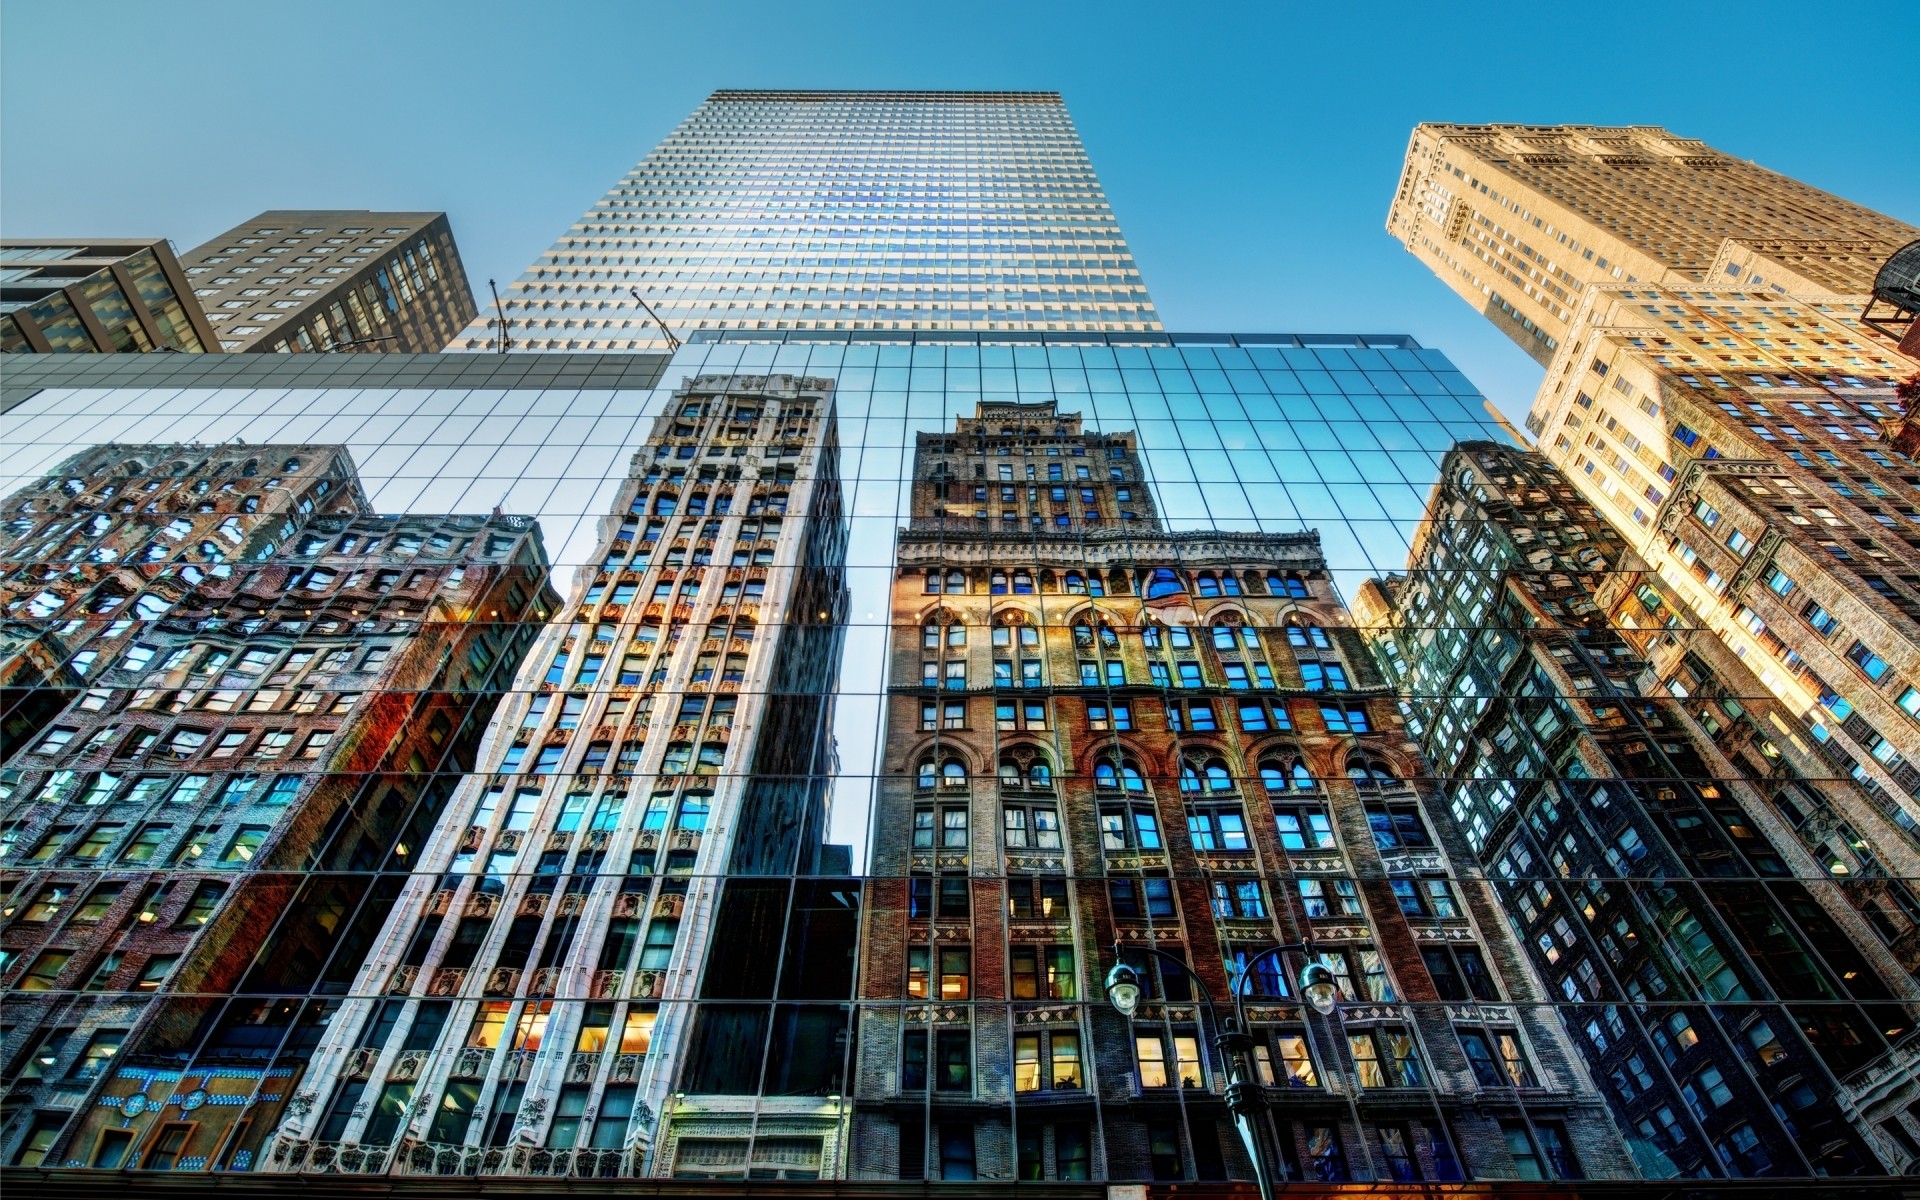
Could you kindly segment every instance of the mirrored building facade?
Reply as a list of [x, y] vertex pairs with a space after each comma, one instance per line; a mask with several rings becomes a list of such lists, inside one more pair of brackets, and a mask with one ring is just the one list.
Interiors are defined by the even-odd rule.
[[[1907, 749], [1905, 361], [1822, 323], [1820, 361], [1784, 363], [1781, 302], [1588, 293], [1521, 444], [1443, 354], [1402, 334], [1170, 334], [1161, 330], [1054, 94], [719, 92], [514, 288], [505, 326], [474, 325], [450, 355], [35, 355], [8, 377], [0, 559], [6, 744], [0, 762], [0, 1153], [11, 1189], [203, 1172], [190, 1186], [376, 1188], [933, 1190], [1042, 1184], [1063, 1197], [1245, 1189], [1254, 1158], [1300, 1187], [1547, 1185], [1561, 1194], [1631, 1194], [1647, 1182], [1884, 1184], [1920, 1159]], [[1104, 989], [1122, 963], [1145, 983], [1131, 1010]], [[1244, 1053], [1218, 1037], [1236, 1008], [1249, 1017]], [[1307, 966], [1326, 971], [1334, 1003], [1310, 1004]], [[1228, 1112], [1257, 1097], [1249, 1142]], [[629, 288], [686, 338], [673, 346]]]

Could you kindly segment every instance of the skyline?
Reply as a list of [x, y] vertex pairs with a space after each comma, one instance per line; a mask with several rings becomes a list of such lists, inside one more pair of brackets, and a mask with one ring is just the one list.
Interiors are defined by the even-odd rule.
[[[891, 1180], [1159, 1200], [1250, 1178], [1266, 1200], [1290, 1183], [1471, 1184], [1491, 1195], [1635, 1196], [1636, 1181], [1800, 1181], [1875, 1200], [1920, 1176], [1920, 301], [1888, 287], [1920, 242], [1882, 187], [1920, 169], [1867, 120], [1855, 72], [1768, 77], [1785, 24], [1627, 11], [1602, 30], [1489, 3], [1448, 24], [1395, 14], [1369, 28], [1311, 11], [1029, 12], [674, 11], [574, 0], [559, 9], [152, 10], [85, 0], [85, 17], [6, 17], [0, 580], [0, 1166], [15, 1191], [179, 1172], [418, 1189], [689, 1178], [723, 1196], [805, 1181], [842, 1196]], [[216, 221], [270, 207], [173, 264], [166, 241], [23, 235], [14, 189], [46, 219]], [[465, 309], [451, 344], [373, 336], [399, 297]], [[639, 128], [656, 142], [588, 208], [546, 209]], [[1859, 46], [1901, 45], [1893, 21], [1815, 27]], [[188, 346], [157, 314], [222, 297]]]
[[[339, 87], [341, 39], [288, 37], [278, 16], [187, 5], [158, 20], [128, 4], [0, 9], [0, 235], [154, 235], [187, 249], [256, 211], [288, 205], [447, 210], [475, 289], [511, 279], [714, 88], [731, 86], [1044, 88], [1062, 91], [1169, 330], [1402, 330], [1447, 353], [1512, 420], [1525, 415], [1540, 369], [1441, 286], [1383, 228], [1408, 135], [1421, 119], [1660, 125], [1906, 221], [1920, 220], [1920, 156], [1888, 155], [1886, 134], [1857, 118], [1850, 68], [1835, 62], [1799, 65], [1795, 106], [1761, 115], [1735, 105], [1723, 79], [1704, 73], [1663, 78], [1658, 94], [1559, 86], [1518, 96], [1506, 76], [1458, 68], [1475, 57], [1479, 26], [1406, 17], [1388, 38], [1313, 13], [1243, 10], [1228, 21], [1152, 28], [1158, 85], [1142, 90], [1135, 67], [1150, 45], [1123, 12], [1091, 27], [1042, 12], [955, 28], [931, 15], [889, 13], [886, 22], [861, 22], [856, 8], [810, 9], [805, 16], [742, 5], [724, 66], [697, 51], [699, 14], [649, 13], [630, 42], [567, 36], [596, 21], [619, 30], [621, 9], [579, 4], [542, 23], [503, 9], [386, 9], [350, 5], [338, 27], [383, 29], [356, 47], [355, 86]], [[1672, 44], [1712, 44], [1722, 61], [1764, 63], [1790, 10], [1779, 4], [1744, 8], [1735, 24], [1716, 11], [1658, 13]], [[108, 154], [64, 131], [139, 108], [160, 93], [212, 118], [202, 136], [126, 139]], [[1634, 12], [1604, 30], [1514, 12], [1505, 22], [1546, 45], [1577, 31], [1580, 60], [1619, 64], [1643, 53]], [[1859, 8], [1822, 15], [1831, 36], [1890, 48], [1920, 15]], [[36, 121], [33, 98], [85, 67], [91, 86], [62, 96], [68, 121]], [[572, 68], [538, 72], [538, 86], [477, 86], [566, 53]], [[177, 72], [211, 38], [222, 48], [214, 71]], [[128, 32], [124, 57], [90, 36], [103, 19]], [[1418, 87], [1360, 88], [1354, 80], [1419, 79]], [[400, 110], [435, 115], [419, 127], [392, 119]], [[1349, 70], [1362, 50], [1377, 71]], [[985, 36], [1010, 24], [1030, 37]]]

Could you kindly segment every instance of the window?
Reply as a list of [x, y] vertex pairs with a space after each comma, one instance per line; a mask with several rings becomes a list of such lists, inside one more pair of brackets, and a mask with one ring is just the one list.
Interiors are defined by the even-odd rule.
[[1343, 665], [1313, 661], [1302, 661], [1300, 665], [1304, 687], [1311, 691], [1332, 690], [1339, 691], [1348, 690], [1349, 684]]
[[1413, 1035], [1405, 1029], [1386, 1027], [1367, 1032], [1349, 1032], [1348, 1041], [1360, 1086], [1368, 1088], [1423, 1086], [1424, 1076]]
[[1881, 681], [1889, 671], [1889, 664], [1859, 641], [1854, 641], [1848, 652], [1848, 658], [1865, 674], [1876, 683]]
[[1388, 1176], [1395, 1181], [1417, 1181], [1423, 1178], [1407, 1126], [1399, 1123], [1379, 1123], [1377, 1127], [1377, 1134]]
[[1169, 1087], [1204, 1088], [1198, 1036], [1196, 1032], [1176, 1027], [1172, 1033], [1136, 1034], [1136, 1064], [1140, 1086], [1144, 1089]]
[[1057, 850], [1062, 848], [1058, 811], [1053, 805], [1009, 805], [1004, 809], [1005, 845], [1007, 849], [1046, 849]]
[[1014, 1039], [1014, 1091], [1021, 1092], [1052, 1090], [1079, 1090], [1084, 1086], [1079, 1032], [1075, 1030], [1052, 1029], [1042, 1032], [1017, 1034]]
[[1216, 916], [1223, 919], [1261, 919], [1267, 915], [1260, 881], [1256, 879], [1237, 881], [1215, 880], [1211, 882], [1212, 909]]
[[241, 865], [251, 861], [268, 834], [268, 826], [250, 825], [239, 828], [218, 861], [218, 865], [225, 866]]
[[1113, 804], [1100, 804], [1099, 813], [1103, 849], [1110, 851], [1143, 850], [1159, 850], [1163, 845], [1156, 811], [1151, 803]]
[[970, 997], [970, 950], [965, 947], [941, 947], [937, 955], [939, 970], [938, 979], [939, 997], [943, 1002], [964, 1001]]
[[1077, 987], [1072, 946], [1031, 946], [1015, 945], [1008, 950], [1013, 999], [1073, 1000], [1077, 998]]
[[1275, 804], [1276, 821], [1282, 848], [1289, 851], [1327, 850], [1337, 848], [1329, 814], [1325, 807], [1317, 804]]
[[1502, 1088], [1511, 1087], [1520, 1088], [1536, 1086], [1515, 1031], [1460, 1028], [1456, 1032], [1475, 1079], [1480, 1086]]
[[940, 1151], [940, 1179], [945, 1180], [972, 1180], [976, 1178], [973, 1125], [941, 1125], [937, 1129]]
[[1171, 880], [1165, 877], [1147, 876], [1143, 878], [1116, 877], [1108, 880], [1113, 915], [1117, 918], [1137, 919], [1143, 916], [1153, 919], [1173, 919], [1176, 915]]
[[118, 1052], [127, 1034], [126, 1030], [103, 1029], [95, 1033], [79, 1057], [75, 1059], [67, 1074], [67, 1079], [88, 1080], [97, 1078], [104, 1073]]
[[1238, 805], [1208, 805], [1191, 808], [1188, 817], [1188, 830], [1195, 850], [1205, 852], [1220, 851], [1232, 853], [1246, 852], [1251, 849], [1244, 814]]
[[1496, 982], [1480, 950], [1470, 946], [1425, 946], [1420, 953], [1441, 999], [1455, 1002], [1473, 1000], [1498, 1002], [1501, 998]]
[[934, 1030], [935, 1090], [950, 1092], [970, 1092], [972, 1088], [971, 1075], [971, 1043], [969, 1030], [945, 1028]]
[[[1433, 843], [1416, 802], [1394, 803], [1368, 799], [1364, 805], [1370, 829], [1377, 848], [1384, 852], [1411, 849], [1430, 849]], [[1349, 772], [1360, 768], [1350, 767]]]
[[1322, 878], [1304, 877], [1296, 880], [1306, 917], [1315, 918], [1355, 916], [1363, 915], [1355, 881], [1345, 878]]

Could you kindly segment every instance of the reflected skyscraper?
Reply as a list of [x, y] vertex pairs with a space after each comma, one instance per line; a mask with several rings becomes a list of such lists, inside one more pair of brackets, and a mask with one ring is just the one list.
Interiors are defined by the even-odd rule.
[[1150, 331], [1161, 323], [1061, 96], [1056, 92], [728, 90], [716, 91], [588, 211], [448, 347], [455, 350], [499, 349], [502, 317], [512, 349], [618, 351], [669, 348], [668, 329], [859, 331], [905, 330]]

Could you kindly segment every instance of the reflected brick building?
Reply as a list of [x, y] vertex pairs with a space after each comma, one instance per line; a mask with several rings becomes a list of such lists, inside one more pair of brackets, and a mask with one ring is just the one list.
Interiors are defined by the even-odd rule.
[[858, 888], [823, 845], [831, 757], [830, 706], [843, 636], [846, 540], [831, 381], [808, 377], [708, 375], [682, 384], [633, 458], [591, 564], [559, 619], [547, 626], [468, 777], [437, 824], [422, 829], [385, 926], [367, 945], [339, 1014], [317, 1040], [314, 1075], [283, 1112], [263, 1169], [362, 1173], [813, 1178], [834, 1173], [843, 1148], [843, 1108]]
[[[1368, 582], [1358, 605], [1435, 770], [1447, 779], [1452, 813], [1491, 868], [1508, 915], [1614, 1111], [1643, 1176], [1867, 1175], [1906, 1167], [1908, 1156], [1882, 1150], [1849, 1106], [1844, 1082], [1863, 1073], [1912, 1077], [1914, 1061], [1910, 966], [1903, 961], [1920, 911], [1898, 828], [1794, 734], [1797, 724], [1710, 635], [1695, 641], [1722, 654], [1648, 653], [1648, 639], [1614, 625], [1630, 606], [1644, 621], [1655, 580], [1623, 540], [1541, 455], [1477, 441], [1449, 453], [1406, 574]], [[1655, 639], [1677, 645], [1695, 623], [1656, 598], [1674, 627]], [[1692, 661], [1677, 675], [1650, 670], [1659, 659]]]
[[[875, 813], [865, 925], [852, 1177], [914, 1179], [1222, 1179], [1248, 1171], [1220, 1095], [1225, 1076], [1189, 980], [1128, 946], [1152, 945], [1186, 959], [1213, 996], [1241, 986], [1250, 994], [1257, 1069], [1273, 1107], [1266, 1135], [1293, 1180], [1622, 1176], [1629, 1167], [1591, 1086], [1542, 1000], [1452, 817], [1438, 804], [1392, 702], [1328, 579], [1316, 536], [1168, 531], [1153, 511], [1133, 434], [1093, 434], [1052, 404], [984, 403], [951, 432], [917, 437], [910, 526], [899, 535], [885, 754]], [[1268, 945], [1306, 939], [1337, 976], [1343, 1002], [1335, 1018], [1314, 1017], [1291, 992], [1301, 961], [1251, 976], [1239, 967]], [[1109, 1008], [1099, 988], [1117, 943], [1149, 982], [1149, 1000], [1131, 1024]]]
[[553, 610], [538, 527], [518, 517], [374, 517], [345, 452], [335, 446], [116, 446], [87, 450], [8, 501], [6, 603], [10, 645], [65, 664], [46, 705], [44, 689], [19, 687], [17, 713], [38, 727], [27, 741], [9, 744], [4, 787], [7, 988], [6, 1154], [10, 1163], [244, 1169], [294, 1086], [391, 891], [367, 871], [402, 870], [471, 753], [505, 681], [532, 638], [525, 621]]

